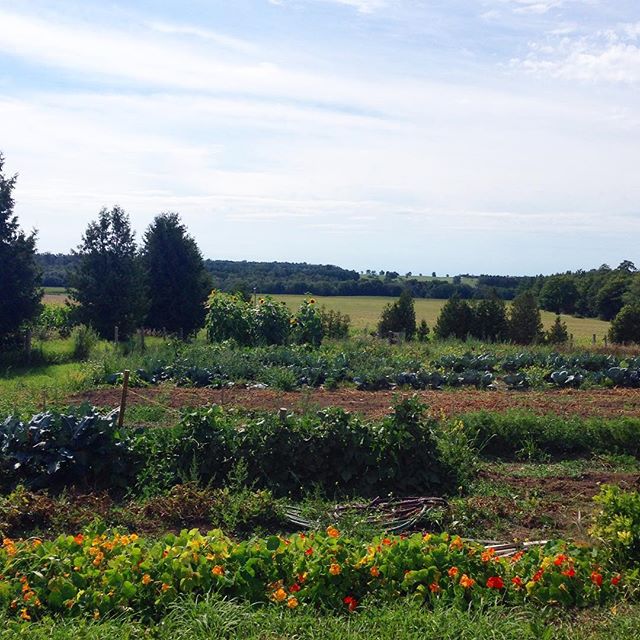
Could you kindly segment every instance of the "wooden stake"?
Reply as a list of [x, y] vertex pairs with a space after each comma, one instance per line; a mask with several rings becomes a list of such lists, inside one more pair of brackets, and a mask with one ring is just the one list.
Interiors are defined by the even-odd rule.
[[121, 400], [118, 418], [118, 428], [122, 428], [124, 419], [128, 389], [129, 378], [130, 374], [130, 370], [125, 370], [123, 374], [123, 384], [122, 391]]
[[119, 327], [116, 325], [114, 328], [114, 343], [117, 345], [119, 341]]

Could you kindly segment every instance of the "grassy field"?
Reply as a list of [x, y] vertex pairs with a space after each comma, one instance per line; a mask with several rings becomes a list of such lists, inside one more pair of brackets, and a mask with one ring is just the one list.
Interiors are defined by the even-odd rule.
[[[353, 328], [358, 330], [365, 329], [373, 330], [385, 305], [396, 298], [376, 296], [341, 296], [323, 297], [315, 297], [321, 305], [348, 314], [351, 318]], [[586, 343], [591, 341], [594, 333], [597, 337], [598, 343], [602, 344], [605, 335], [609, 328], [609, 323], [604, 321], [592, 318], [574, 318], [570, 316], [564, 316], [569, 332], [573, 334], [577, 342]], [[420, 299], [415, 299], [416, 316], [418, 323], [424, 318], [432, 329], [440, 312], [446, 301], [438, 299]], [[45, 288], [44, 302], [48, 304], [64, 304], [67, 298], [65, 288]], [[291, 310], [295, 310], [306, 296], [298, 295], [272, 295], [274, 299], [284, 301]], [[541, 311], [542, 317], [545, 328], [550, 328], [555, 318], [555, 314], [545, 311]]]
[[[374, 329], [385, 305], [396, 299], [387, 297], [365, 296], [359, 296], [343, 297], [316, 297], [318, 303], [332, 309], [348, 314], [351, 318], [353, 329]], [[563, 316], [569, 331], [578, 342], [589, 342], [595, 332], [598, 342], [602, 343], [603, 339], [609, 328], [609, 323], [601, 320], [590, 318], [574, 318], [570, 316]], [[432, 329], [440, 312], [446, 301], [435, 299], [415, 299], [416, 318], [419, 323], [424, 318]], [[297, 295], [274, 295], [273, 298], [285, 302], [293, 311], [306, 296]], [[556, 317], [553, 313], [542, 311], [542, 317], [545, 328], [549, 328]]]

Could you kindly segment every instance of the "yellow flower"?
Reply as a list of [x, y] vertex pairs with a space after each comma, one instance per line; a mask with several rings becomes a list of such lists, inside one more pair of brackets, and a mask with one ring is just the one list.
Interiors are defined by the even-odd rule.
[[630, 545], [632, 540], [632, 535], [630, 531], [618, 531], [617, 536], [620, 542], [625, 545]]
[[293, 597], [289, 597], [287, 601], [287, 606], [289, 609], [293, 609], [297, 607], [299, 604], [297, 598]]
[[142, 578], [142, 583], [145, 585], [147, 585], [152, 582], [152, 578], [148, 575], [150, 574], [144, 574]]
[[341, 572], [341, 566], [335, 563], [331, 563], [329, 570], [329, 573], [334, 576], [339, 575]]
[[423, 541], [425, 542], [429, 542], [433, 534], [427, 533], [423, 536]]
[[277, 602], [281, 602], [287, 599], [287, 595], [286, 591], [282, 588], [280, 588], [274, 592], [273, 597]]
[[96, 621], [97, 620], [100, 618], [100, 613], [96, 608], [93, 613], [93, 617]]
[[31, 619], [31, 617], [28, 612], [26, 608], [23, 608], [20, 615], [21, 619], [25, 620], [26, 621], [30, 621]]
[[340, 534], [338, 530], [333, 526], [328, 526], [326, 532], [329, 537], [335, 538], [338, 538]]

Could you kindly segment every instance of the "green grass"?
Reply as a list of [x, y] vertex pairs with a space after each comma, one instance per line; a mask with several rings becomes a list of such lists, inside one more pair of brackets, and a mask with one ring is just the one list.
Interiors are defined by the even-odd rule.
[[186, 601], [176, 606], [172, 613], [158, 624], [143, 624], [124, 617], [118, 620], [99, 622], [83, 619], [62, 622], [49, 619], [39, 623], [23, 624], [0, 619], [0, 640], [23, 638], [34, 640], [234, 640], [472, 640], [483, 638], [495, 640], [629, 640], [640, 637], [640, 607], [624, 606], [613, 612], [607, 609], [584, 611], [570, 615], [549, 610], [489, 608], [481, 612], [463, 611], [441, 607], [431, 611], [415, 602], [404, 602], [391, 605], [368, 604], [363, 610], [352, 614], [337, 615], [299, 609], [292, 612], [274, 606], [255, 607], [217, 599], [213, 596], [197, 602]]
[[[374, 330], [385, 305], [395, 300], [395, 298], [378, 296], [321, 296], [315, 298], [320, 304], [332, 309], [348, 314], [351, 318], [352, 328]], [[576, 318], [569, 316], [562, 316], [567, 325], [568, 331], [574, 335], [575, 340], [583, 344], [589, 343], [595, 333], [599, 344], [603, 344], [603, 339], [609, 328], [609, 323], [601, 320], [590, 318]], [[441, 310], [446, 301], [438, 299], [426, 299], [416, 298], [415, 301], [416, 319], [418, 323], [424, 318], [430, 327], [434, 327]], [[306, 296], [298, 295], [273, 295], [274, 299], [285, 302], [292, 311], [296, 309]], [[556, 318], [554, 313], [542, 311], [541, 315], [545, 328], [550, 328]]]

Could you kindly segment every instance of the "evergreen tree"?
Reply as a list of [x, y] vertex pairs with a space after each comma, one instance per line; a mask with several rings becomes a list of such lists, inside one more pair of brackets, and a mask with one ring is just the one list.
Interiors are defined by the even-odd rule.
[[40, 271], [36, 262], [36, 232], [26, 235], [20, 228], [17, 217], [13, 212], [14, 207], [13, 192], [17, 176], [6, 178], [3, 173], [4, 157], [0, 153], [0, 340], [15, 333], [23, 323], [34, 318], [39, 313], [42, 294], [40, 286]]
[[75, 254], [79, 256], [78, 268], [71, 275], [71, 297], [78, 305], [77, 314], [80, 322], [90, 325], [104, 338], [111, 338], [114, 334], [114, 328], [118, 325], [120, 337], [127, 337], [142, 324], [147, 306], [142, 266], [137, 252], [135, 240], [128, 216], [122, 209], [116, 206], [110, 211], [105, 208], [101, 210], [97, 221], [90, 223]]
[[473, 312], [472, 334], [477, 337], [483, 340], [494, 342], [502, 340], [506, 337], [507, 331], [507, 324], [506, 309], [504, 301], [498, 297], [497, 293], [494, 288], [489, 298], [479, 301]]
[[406, 288], [401, 294], [398, 300], [392, 304], [388, 304], [383, 310], [378, 326], [378, 332], [382, 335], [392, 332], [405, 332], [405, 336], [407, 340], [412, 340], [416, 331], [416, 325], [414, 301], [410, 291]]
[[549, 344], [558, 345], [564, 344], [568, 342], [569, 336], [566, 324], [561, 319], [561, 315], [557, 313], [554, 323], [549, 331], [546, 332], [546, 340]]
[[445, 339], [450, 337], [454, 337], [463, 340], [472, 332], [473, 322], [473, 311], [469, 304], [466, 300], [461, 300], [457, 295], [453, 295], [444, 305], [439, 316], [434, 329], [436, 335], [440, 338]]
[[540, 341], [543, 336], [543, 327], [536, 299], [532, 292], [524, 292], [515, 298], [510, 309], [508, 324], [508, 336], [511, 341], [518, 344], [529, 344]]
[[625, 305], [616, 316], [612, 322], [609, 333], [611, 341], [617, 343], [636, 343], [640, 344], [640, 303]]
[[164, 329], [177, 334], [181, 329], [188, 335], [203, 326], [206, 313], [205, 303], [212, 288], [211, 278], [205, 268], [202, 255], [194, 239], [189, 235], [178, 214], [174, 213], [163, 213], [156, 217], [145, 233], [142, 251], [142, 258], [149, 301], [146, 325], [156, 329]]
[[425, 319], [422, 319], [418, 327], [416, 335], [419, 342], [425, 342], [428, 340], [428, 336], [430, 329]]

